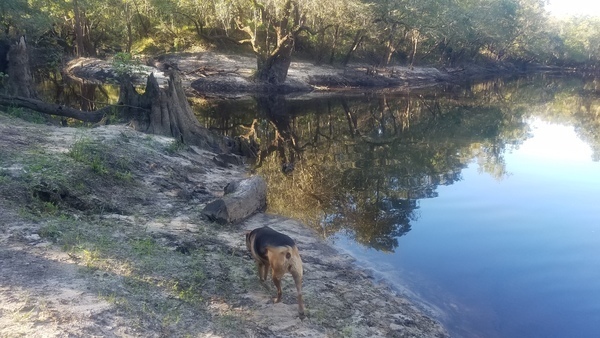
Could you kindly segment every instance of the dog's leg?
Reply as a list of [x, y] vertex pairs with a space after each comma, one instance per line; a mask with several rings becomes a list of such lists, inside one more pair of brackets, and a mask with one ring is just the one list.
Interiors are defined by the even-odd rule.
[[285, 269], [284, 265], [285, 261], [285, 255], [281, 253], [282, 248], [268, 248], [267, 253], [269, 265], [271, 269], [272, 280], [277, 290], [277, 298], [274, 299], [274, 303], [277, 303], [281, 301], [282, 293], [281, 283], [281, 279], [285, 273]]
[[262, 265], [261, 269], [259, 273], [260, 273], [260, 278], [262, 282], [266, 281], [268, 274], [268, 270], [269, 266], [266, 264], [262, 264]]
[[291, 269], [291, 273], [295, 283], [297, 291], [297, 298], [298, 304], [299, 310], [298, 308], [300, 319], [304, 319], [304, 307], [302, 291], [302, 272], [298, 273], [298, 271], [292, 270]]
[[257, 262], [257, 266], [259, 278], [261, 282], [265, 282], [266, 280], [267, 279], [269, 266], [266, 264], [262, 262]]
[[281, 281], [281, 277], [278, 277], [274, 270], [273, 272], [272, 270], [272, 279], [274, 284], [275, 284], [277, 291], [277, 297], [278, 298], [274, 299], [274, 303], [278, 303], [281, 301], [282, 295]]
[[258, 275], [260, 280], [263, 281], [262, 274], [263, 265], [262, 262], [257, 261], [257, 269]]
[[302, 287], [303, 273], [302, 262], [296, 248], [295, 250], [289, 270], [294, 280], [297, 291], [297, 297], [299, 312], [300, 319], [305, 319], [304, 308], [303, 298], [302, 291]]

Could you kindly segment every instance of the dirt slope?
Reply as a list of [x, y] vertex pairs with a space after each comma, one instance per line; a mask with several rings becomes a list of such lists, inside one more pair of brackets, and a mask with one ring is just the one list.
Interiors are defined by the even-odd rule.
[[[224, 169], [213, 161], [214, 154], [195, 148], [185, 147], [167, 138], [141, 134], [123, 126], [111, 126], [88, 129], [64, 128], [42, 124], [32, 124], [0, 112], [0, 337], [360, 337], [443, 337], [447, 335], [441, 326], [418, 311], [407, 301], [394, 295], [384, 287], [375, 285], [367, 274], [356, 268], [350, 258], [340, 255], [300, 223], [271, 215], [258, 214], [239, 226], [221, 226], [203, 221], [200, 211], [207, 202], [219, 195], [227, 182], [244, 176], [247, 168], [230, 166]], [[243, 232], [265, 224], [285, 232], [297, 240], [305, 265], [304, 288], [308, 319], [299, 321], [293, 283], [288, 275], [284, 280], [284, 300], [279, 304], [269, 303], [275, 293], [274, 286], [265, 287], [259, 283], [253, 263], [245, 248]]]

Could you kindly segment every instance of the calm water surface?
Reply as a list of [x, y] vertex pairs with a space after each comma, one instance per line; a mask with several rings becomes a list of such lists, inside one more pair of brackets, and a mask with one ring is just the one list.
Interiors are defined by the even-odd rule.
[[409, 289], [413, 296], [441, 312], [437, 314], [457, 336], [508, 337], [600, 337], [600, 211], [598, 205], [600, 194], [600, 163], [592, 161], [592, 152], [588, 144], [580, 140], [571, 126], [545, 122], [540, 119], [531, 119], [532, 135], [521, 147], [505, 155], [507, 176], [500, 180], [480, 171], [478, 163], [472, 162], [462, 172], [462, 180], [452, 185], [437, 188], [438, 198], [419, 200], [420, 218], [412, 222], [412, 229], [400, 242], [394, 253], [381, 253], [353, 243], [340, 234], [337, 243], [384, 276]]
[[535, 79], [507, 82], [499, 80], [460, 89], [393, 97], [366, 95], [356, 98], [325, 98], [309, 100], [261, 99], [245, 103], [217, 102], [204, 109], [201, 121], [230, 135], [244, 134], [260, 143], [256, 171], [268, 178], [270, 211], [301, 219], [390, 283], [400, 292], [416, 300], [429, 313], [443, 322], [454, 335], [460, 337], [600, 337], [600, 137], [600, 92], [597, 79], [562, 79], [539, 77]]

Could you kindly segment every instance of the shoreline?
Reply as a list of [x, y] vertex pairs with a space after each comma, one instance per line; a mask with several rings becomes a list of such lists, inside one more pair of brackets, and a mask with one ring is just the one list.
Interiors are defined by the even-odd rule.
[[[156, 332], [166, 332], [170, 337], [197, 334], [229, 336], [297, 336], [448, 337], [449, 333], [441, 324], [442, 312], [400, 290], [382, 274], [323, 239], [306, 225], [277, 215], [258, 213], [237, 225], [220, 226], [206, 221], [200, 214], [205, 204], [221, 195], [225, 184], [250, 174], [248, 167], [218, 164], [214, 153], [194, 147], [178, 146], [172, 139], [139, 133], [122, 125], [104, 126], [83, 130], [30, 124], [0, 113], [0, 142], [2, 149], [0, 166], [0, 205], [6, 223], [0, 229], [2, 268], [16, 273], [1, 278], [0, 313], [6, 313], [0, 334], [34, 334], [39, 324], [53, 336], [84, 331], [96, 335], [161, 336]], [[476, 70], [465, 78], [465, 69], [441, 70], [430, 68], [387, 67], [384, 71], [357, 64], [344, 69], [293, 61], [283, 93], [296, 97], [342, 93], [350, 95], [365, 91], [408, 92], [492, 74], [498, 70]], [[304, 295], [308, 319], [302, 322], [298, 317], [295, 295], [290, 277], [284, 277], [284, 302], [272, 305], [273, 287], [260, 285], [243, 239], [243, 231], [267, 225], [292, 236], [298, 243], [305, 268]], [[189, 94], [233, 99], [272, 94], [270, 88], [258, 88], [249, 80], [256, 63], [252, 57], [207, 53], [170, 55], [160, 61], [178, 69]], [[67, 71], [74, 79], [101, 84], [112, 80], [110, 63], [96, 59], [77, 59], [69, 64]], [[82, 154], [100, 154], [98, 158], [73, 160], [73, 151], [83, 146]], [[24, 325], [18, 320], [23, 308], [36, 312]], [[145, 67], [145, 74], [154, 73], [159, 82], [167, 77], [157, 68]], [[38, 282], [36, 266], [51, 267]], [[42, 158], [30, 158], [26, 155], [39, 145]], [[56, 293], [60, 285], [76, 291], [68, 294]], [[43, 321], [48, 317], [56, 318], [56, 323], [49, 325]], [[133, 327], [129, 324], [132, 320], [144, 324]], [[25, 215], [17, 210], [26, 206]], [[70, 310], [87, 309], [81, 313]]]
[[[67, 335], [171, 337], [187, 336], [322, 337], [361, 336], [378, 337], [448, 337], [446, 330], [407, 299], [399, 296], [348, 257], [321, 239], [313, 230], [298, 222], [275, 215], [258, 213], [238, 225], [220, 225], [206, 221], [201, 214], [204, 205], [221, 194], [226, 183], [248, 174], [248, 167], [224, 166], [214, 163], [214, 153], [194, 147], [178, 148], [171, 138], [143, 134], [121, 125], [82, 129], [30, 123], [0, 112], [0, 211], [3, 216], [0, 231], [0, 335], [37, 336], [42, 330], [47, 338]], [[298, 319], [294, 284], [288, 274], [283, 281], [283, 303], [273, 304], [274, 286], [260, 284], [253, 262], [245, 247], [243, 232], [266, 224], [289, 235], [298, 242], [305, 269], [304, 294], [308, 319]], [[77, 149], [99, 156], [93, 162], [75, 157]]]

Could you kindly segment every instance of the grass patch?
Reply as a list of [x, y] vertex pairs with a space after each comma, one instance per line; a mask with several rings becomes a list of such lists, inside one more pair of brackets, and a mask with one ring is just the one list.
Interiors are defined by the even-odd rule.
[[59, 226], [55, 224], [50, 224], [40, 228], [37, 233], [43, 238], [49, 239], [50, 240], [55, 241], [60, 237], [62, 233]]
[[202, 286], [203, 283], [200, 284], [194, 283], [190, 285], [186, 285], [177, 281], [173, 283], [172, 290], [173, 293], [178, 299], [191, 304], [196, 304], [204, 302], [204, 299], [201, 294]]
[[12, 117], [18, 118], [28, 122], [38, 124], [42, 124], [46, 123], [47, 119], [47, 115], [19, 107], [13, 107], [9, 106], [4, 109], [4, 111], [6, 114]]
[[114, 142], [105, 142], [102, 144], [87, 137], [81, 137], [75, 141], [68, 151], [67, 155], [78, 162], [89, 166], [94, 173], [104, 176], [111, 176], [118, 180], [125, 181], [132, 181], [132, 176], [130, 168], [132, 164], [130, 159], [122, 155], [116, 155], [120, 153], [116, 148], [117, 144]]
[[82, 183], [76, 174], [77, 169], [71, 160], [63, 156], [53, 156], [39, 150], [34, 150], [21, 154], [19, 161], [23, 168], [17, 174], [12, 176], [10, 180], [6, 180], [6, 184], [1, 191], [3, 195], [15, 197], [23, 207], [19, 210], [20, 214], [28, 219], [50, 216], [61, 216], [65, 211], [63, 207], [70, 203], [77, 204], [77, 195], [84, 196], [87, 192], [86, 185]]
[[[0, 184], [4, 184], [9, 182], [10, 180], [10, 174], [7, 169], [1, 168], [0, 169]], [[1, 153], [0, 156], [2, 156]]]
[[175, 140], [170, 143], [169, 144], [166, 148], [167, 153], [172, 154], [178, 153], [180, 151], [184, 149], [185, 149], [185, 144], [179, 140]]
[[158, 248], [157, 244], [154, 239], [150, 238], [146, 238], [144, 239], [136, 239], [131, 241], [131, 246], [133, 250], [137, 255], [142, 256], [148, 256], [152, 254], [156, 251], [158, 250]]
[[90, 166], [94, 172], [101, 174], [108, 174], [108, 168], [104, 164], [105, 160], [105, 156], [102, 148], [98, 144], [94, 143], [90, 138], [82, 137], [75, 142], [71, 147], [67, 154], [76, 161], [82, 163], [86, 164]]

